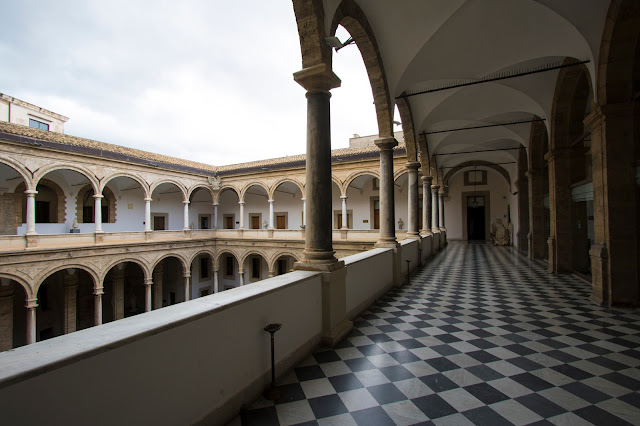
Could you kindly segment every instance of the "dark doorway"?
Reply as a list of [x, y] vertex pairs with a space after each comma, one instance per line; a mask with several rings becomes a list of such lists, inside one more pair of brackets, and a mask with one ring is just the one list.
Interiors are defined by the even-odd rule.
[[35, 210], [35, 221], [38, 223], [51, 223], [50, 216], [50, 202], [46, 201], [36, 201], [35, 204], [36, 209]]
[[467, 233], [469, 241], [476, 240], [480, 240], [482, 241], [486, 240], [485, 227], [485, 196], [469, 196], [467, 199]]

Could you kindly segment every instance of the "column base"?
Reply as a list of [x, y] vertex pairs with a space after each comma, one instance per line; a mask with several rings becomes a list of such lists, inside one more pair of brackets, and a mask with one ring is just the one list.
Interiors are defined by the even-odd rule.
[[408, 232], [406, 238], [409, 239], [420, 239], [420, 234], [417, 232]]
[[26, 248], [34, 248], [38, 247], [38, 244], [39, 238], [38, 234], [27, 234], [26, 237]]
[[374, 248], [394, 248], [394, 249], [400, 246], [400, 245], [397, 240], [393, 239], [394, 240], [382, 240], [383, 239], [380, 240], [374, 244]]
[[103, 243], [104, 239], [104, 232], [102, 231], [94, 231], [94, 242], [97, 244]]
[[300, 261], [294, 263], [294, 270], [314, 271], [323, 272], [331, 272], [339, 269], [345, 267], [344, 261], [336, 259], [332, 262], [326, 262], [322, 263], [318, 262], [311, 262], [305, 257]]
[[274, 236], [274, 230], [275, 229], [271, 228], [269, 229], [268, 230], [268, 238], [273, 238]]
[[321, 250], [305, 249], [303, 252], [303, 256], [302, 260], [294, 264], [294, 269], [305, 270], [329, 271], [339, 268], [334, 264], [338, 264], [344, 265], [344, 262], [338, 260], [335, 256], [335, 251], [331, 250]]
[[341, 229], [340, 230], [340, 235], [342, 240], [347, 240], [348, 238], [348, 228], [343, 228]]
[[421, 236], [423, 237], [432, 236], [433, 234], [434, 233], [430, 230], [425, 230], [423, 229], [420, 233]]

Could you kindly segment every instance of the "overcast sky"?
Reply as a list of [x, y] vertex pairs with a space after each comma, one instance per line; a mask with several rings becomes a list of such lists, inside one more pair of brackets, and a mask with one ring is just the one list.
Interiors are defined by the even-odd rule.
[[[300, 45], [291, 0], [213, 1], [66, 1], [5, 0], [0, 3], [0, 91], [69, 117], [64, 133], [216, 165], [222, 165], [305, 153], [306, 102], [304, 89], [293, 81], [292, 73], [301, 69]], [[354, 134], [367, 135], [377, 133], [373, 99], [363, 63], [357, 47], [353, 44], [334, 54], [334, 71], [343, 81], [342, 87], [332, 91], [332, 145], [334, 149], [348, 146], [348, 138]], [[349, 36], [343, 31], [337, 34], [343, 41]]]

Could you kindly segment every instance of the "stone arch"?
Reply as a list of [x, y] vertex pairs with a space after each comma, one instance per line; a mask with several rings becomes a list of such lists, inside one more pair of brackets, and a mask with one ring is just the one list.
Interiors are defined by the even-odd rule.
[[292, 183], [297, 186], [301, 193], [301, 197], [304, 198], [304, 186], [298, 180], [291, 178], [282, 178], [274, 183], [271, 187], [268, 193], [270, 199], [274, 199], [275, 193], [275, 192], [280, 185], [284, 183]]
[[397, 105], [401, 120], [407, 158], [407, 162], [417, 161], [419, 160], [418, 156], [419, 148], [417, 144], [412, 111], [410, 103], [406, 97], [401, 97], [396, 100], [396, 105]]
[[221, 194], [226, 191], [233, 191], [237, 196], [240, 201], [240, 194], [239, 190], [235, 187], [231, 185], [225, 185], [220, 188], [220, 190], [216, 191], [214, 195], [214, 204], [219, 204]]
[[[76, 197], [76, 218], [79, 223], [85, 223], [84, 219], [84, 208], [87, 204], [88, 199], [90, 198], [90, 203], [87, 207], [92, 207], [92, 212], [95, 205], [93, 197], [94, 193], [90, 185], [85, 185], [78, 193]], [[102, 191], [103, 199], [103, 204], [106, 200], [107, 208], [107, 215], [102, 214], [102, 223], [115, 223], [116, 213], [116, 200], [112, 190], [105, 186]], [[93, 223], [94, 220], [93, 215], [91, 221], [86, 223]]]
[[281, 256], [289, 256], [295, 259], [297, 260], [295, 261], [300, 261], [302, 257], [297, 253], [295, 253], [291, 251], [283, 251], [277, 253], [267, 260], [269, 266], [269, 270], [271, 271], [275, 271], [277, 266], [277, 262]]
[[113, 179], [120, 177], [124, 177], [129, 178], [137, 182], [141, 187], [144, 193], [146, 199], [151, 196], [151, 192], [149, 188], [149, 184], [143, 179], [137, 175], [132, 173], [122, 172], [115, 172], [109, 175], [108, 175], [101, 180], [100, 188], [101, 192]]
[[171, 184], [176, 186], [182, 193], [183, 197], [183, 201], [188, 201], [188, 198], [186, 197], [187, 191], [186, 187], [183, 184], [176, 180], [172, 179], [162, 179], [153, 183], [150, 187], [150, 194], [154, 194], [153, 193], [160, 185], [165, 184]]
[[324, 41], [326, 34], [324, 24], [324, 6], [322, 0], [293, 0], [293, 6], [297, 24], [300, 42], [302, 58], [302, 66], [304, 69], [323, 64], [331, 65], [331, 49]]
[[[50, 210], [56, 215], [50, 218], [50, 223], [66, 223], [66, 198], [64, 192], [60, 186], [53, 181], [44, 178], [40, 178], [35, 186], [36, 190], [40, 184], [54, 191], [56, 204]], [[16, 188], [14, 192], [16, 194], [21, 194], [22, 198], [21, 207], [21, 219], [22, 223], [26, 223], [26, 207], [27, 197], [25, 193], [25, 187], [24, 183], [20, 183]], [[38, 200], [38, 196], [36, 193], [36, 201]]]
[[332, 174], [331, 179], [332, 177], [332, 184], [335, 184], [339, 190], [340, 191], [340, 195], [345, 195], [346, 189], [346, 185], [345, 187], [344, 182], [340, 181], [337, 177]]
[[186, 272], [191, 263], [187, 258], [178, 252], [170, 253], [164, 254], [158, 258], [154, 260], [150, 267], [150, 270], [153, 271], [160, 262], [167, 258], [172, 257], [180, 260], [183, 268], [183, 272]]
[[27, 299], [31, 299], [35, 298], [36, 291], [34, 294], [33, 290], [27, 281], [22, 277], [17, 275], [5, 272], [0, 273], [0, 278], [5, 278], [13, 281], [19, 284], [23, 289], [25, 293]]
[[205, 254], [209, 256], [214, 261], [216, 256], [214, 250], [203, 249], [196, 252], [189, 256], [189, 258], [185, 259], [188, 261], [187, 265], [191, 265], [196, 258], [201, 255]]
[[31, 189], [35, 189], [35, 185], [30, 178], [31, 174], [25, 166], [18, 162], [10, 158], [6, 157], [0, 158], [0, 163], [5, 165], [15, 170], [21, 177], [24, 183], [27, 190]]
[[401, 168], [394, 170], [394, 182], [395, 182], [401, 177], [405, 174], [408, 173], [408, 169], [406, 167], [402, 166]]
[[121, 263], [134, 263], [139, 266], [142, 270], [144, 275], [145, 280], [151, 279], [152, 274], [151, 273], [152, 269], [150, 269], [148, 264], [141, 259], [137, 259], [132, 257], [125, 257], [127, 258], [118, 259], [111, 262], [104, 267], [101, 272], [100, 281], [102, 283], [109, 272], [114, 267]]
[[220, 267], [219, 262], [222, 255], [228, 254], [234, 257], [234, 258], [239, 265], [239, 254], [230, 249], [224, 249], [216, 254], [214, 257], [214, 263], [215, 267]]
[[268, 187], [264, 184], [261, 182], [254, 182], [252, 183], [247, 183], [241, 190], [239, 194], [239, 197], [240, 201], [246, 201], [245, 198], [247, 192], [251, 187], [256, 186], [263, 188], [268, 197], [270, 195], [270, 191]]
[[374, 170], [367, 170], [365, 171], [358, 171], [354, 173], [353, 173], [346, 178], [344, 184], [345, 192], [347, 191], [346, 190], [353, 181], [359, 177], [362, 176], [368, 175], [378, 179], [380, 178], [379, 172]]
[[194, 192], [199, 189], [203, 189], [207, 191], [208, 191], [212, 198], [213, 201], [214, 197], [214, 193], [210, 186], [209, 186], [205, 184], [196, 184], [187, 190], [187, 199], [190, 199]]
[[374, 33], [365, 14], [354, 0], [343, 0], [335, 11], [331, 26], [331, 35], [335, 34], [338, 25], [342, 25], [352, 37], [361, 53], [371, 86], [375, 105], [380, 137], [394, 137], [393, 124], [394, 102], [390, 95], [383, 63]]
[[33, 183], [36, 188], [41, 179], [49, 173], [57, 171], [70, 170], [78, 173], [84, 176], [90, 183], [96, 192], [99, 187], [99, 183], [94, 173], [89, 170], [79, 166], [72, 164], [67, 163], [63, 164], [54, 164], [48, 165], [36, 171], [34, 174]]
[[253, 255], [257, 255], [261, 256], [267, 263], [269, 258], [266, 253], [260, 250], [254, 250], [249, 250], [242, 254], [241, 259], [240, 257], [239, 265], [242, 266], [249, 256]]
[[35, 287], [34, 288], [34, 294], [37, 295], [40, 287], [44, 282], [48, 278], [58, 272], [68, 269], [79, 269], [84, 271], [88, 273], [94, 281], [93, 286], [93, 290], [97, 289], [101, 287], [102, 283], [99, 279], [99, 273], [95, 270], [89, 266], [84, 264], [66, 264], [64, 265], [60, 265], [51, 269], [47, 270], [46, 273], [39, 278]]

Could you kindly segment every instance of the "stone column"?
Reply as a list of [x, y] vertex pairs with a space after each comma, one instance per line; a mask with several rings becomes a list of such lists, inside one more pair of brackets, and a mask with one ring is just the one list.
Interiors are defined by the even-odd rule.
[[95, 229], [95, 233], [103, 233], [102, 226], [102, 200], [105, 196], [101, 195], [94, 195], [94, 215]]
[[517, 241], [518, 251], [522, 252], [526, 252], [528, 247], [529, 222], [529, 184], [526, 176], [521, 178], [515, 183], [517, 191], [518, 215], [518, 225], [519, 229], [515, 238]]
[[152, 292], [153, 280], [151, 279], [145, 279], [144, 283], [145, 289], [145, 312], [150, 312], [152, 309]]
[[395, 232], [394, 178], [393, 175], [393, 148], [397, 145], [397, 141], [392, 137], [388, 138], [375, 139], [375, 143], [378, 147], [380, 151], [380, 234], [376, 247], [397, 247], [397, 242]]
[[274, 228], [274, 201], [273, 199], [269, 199], [268, 201], [269, 205], [269, 222], [268, 229], [273, 230]]
[[187, 301], [191, 300], [191, 288], [190, 283], [191, 273], [190, 271], [186, 271], [183, 276], [184, 277], [184, 281], [185, 293], [184, 292], [185, 297], [185, 301]]
[[440, 233], [439, 218], [440, 217], [439, 210], [439, 200], [438, 193], [440, 186], [438, 185], [431, 185], [432, 195], [432, 233]]
[[306, 227], [305, 222], [306, 224], [306, 200], [305, 198], [301, 198], [301, 200], [303, 204], [302, 224], [303, 227]]
[[243, 269], [240, 268], [238, 271], [239, 276], [239, 280], [240, 286], [244, 286], [244, 273]]
[[240, 214], [239, 223], [239, 229], [244, 229], [244, 206], [245, 202], [243, 201], [239, 201], [239, 207], [240, 211], [239, 216]]
[[152, 276], [153, 280], [153, 310], [163, 308], [163, 264], [161, 261], [154, 269]]
[[408, 238], [419, 238], [418, 220], [419, 222], [418, 213], [418, 169], [420, 166], [420, 162], [409, 162], [405, 165], [408, 171], [408, 223], [407, 234]]
[[547, 173], [546, 169], [534, 169], [530, 168], [526, 173], [528, 179], [529, 193], [530, 198], [529, 207], [529, 228], [528, 237], [529, 251], [528, 255], [530, 259], [544, 259], [545, 253], [545, 244], [547, 244], [545, 232], [545, 222], [544, 199], [545, 189], [543, 173]]
[[186, 200], [188, 201], [183, 201], [184, 207], [184, 214], [183, 212], [184, 223], [183, 230], [185, 230], [185, 231], [190, 229], [189, 224], [189, 207], [190, 201]]
[[68, 334], [76, 331], [77, 327], [76, 325], [77, 321], [77, 298], [78, 276], [75, 269], [71, 268], [70, 267], [64, 277], [64, 291], [65, 295], [64, 304], [64, 333]]
[[36, 230], [35, 209], [35, 196], [38, 192], [34, 190], [26, 190], [25, 193], [27, 195], [26, 216], [26, 223], [27, 228], [26, 231], [26, 235], [33, 235], [37, 234]]
[[102, 297], [104, 293], [103, 288], [99, 288], [94, 290], [94, 326], [101, 325], [103, 320], [102, 309]]
[[555, 149], [546, 154], [545, 158], [549, 164], [549, 195], [551, 231], [548, 241], [549, 249], [549, 256], [548, 271], [552, 273], [570, 273], [573, 269], [572, 244], [571, 189], [570, 163], [571, 165], [570, 149]]
[[6, 278], [1, 278], [0, 281], [0, 352], [8, 350], [13, 348], [13, 308], [14, 288], [10, 280]]
[[146, 198], [144, 199], [145, 203], [145, 226], [144, 231], [147, 232], [152, 231], [151, 224], [151, 203], [152, 199], [150, 198]]
[[218, 276], [219, 268], [214, 265], [213, 272], [214, 294], [219, 292], [219, 278]]
[[634, 111], [633, 102], [604, 105], [595, 109], [585, 120], [592, 133], [592, 142], [591, 149], [592, 159], [594, 202], [594, 243], [590, 251], [593, 289], [591, 300], [600, 305], [637, 306], [639, 301], [640, 257], [638, 240], [640, 240], [640, 220], [636, 203], [640, 202], [635, 195], [639, 190], [635, 181], [635, 166], [631, 158], [634, 148], [638, 150], [637, 134], [638, 109]]
[[302, 261], [297, 263], [298, 267], [303, 269], [308, 268], [313, 269], [317, 266], [333, 264], [337, 262], [332, 245], [332, 200], [331, 157], [330, 102], [330, 89], [340, 86], [340, 80], [324, 63], [310, 68], [305, 69], [294, 74], [294, 79], [306, 89], [307, 107], [306, 186], [305, 192], [313, 195], [307, 207], [305, 241], [305, 248]]
[[26, 315], [26, 344], [32, 344], [36, 342], [36, 317], [37, 299], [27, 299], [25, 307], [27, 308]]
[[213, 210], [213, 222], [212, 229], [217, 229], [218, 217], [218, 205], [219, 204], [215, 203], [213, 205], [214, 212]]
[[433, 178], [430, 176], [422, 176], [423, 192], [423, 227], [421, 235], [424, 236], [432, 235], [431, 226], [431, 197], [430, 193], [431, 183]]
[[348, 227], [347, 206], [347, 196], [345, 195], [340, 196], [340, 197], [342, 201], [342, 221], [341, 228], [346, 230]]
[[445, 225], [445, 221], [444, 200], [444, 192], [440, 191], [438, 195], [439, 195], [439, 218], [440, 230], [442, 231], [446, 231]]
[[124, 264], [118, 264], [115, 268], [113, 276], [113, 288], [114, 292], [113, 296], [114, 300], [112, 305], [114, 310], [113, 315], [114, 320], [118, 320], [124, 318]]

